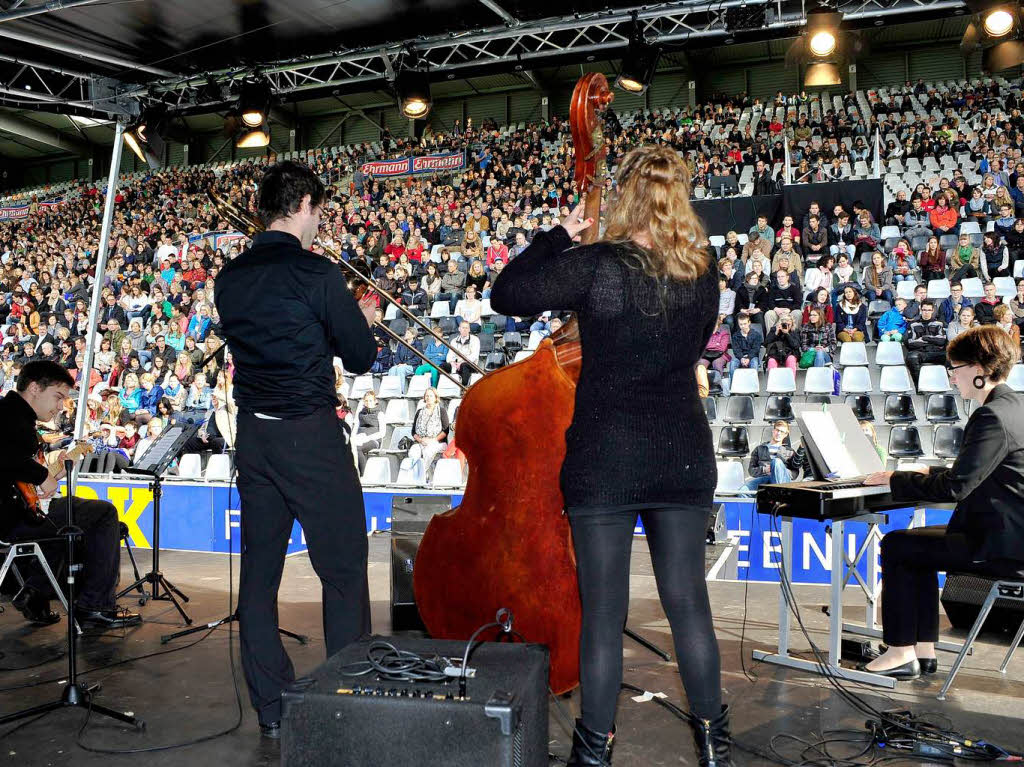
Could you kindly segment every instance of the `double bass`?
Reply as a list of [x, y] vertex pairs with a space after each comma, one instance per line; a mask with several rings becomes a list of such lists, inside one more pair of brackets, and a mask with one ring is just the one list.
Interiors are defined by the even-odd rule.
[[[428, 632], [436, 638], [468, 639], [480, 626], [491, 623], [500, 607], [512, 610], [515, 631], [528, 642], [545, 644], [550, 650], [550, 688], [556, 693], [568, 692], [578, 685], [581, 611], [571, 533], [558, 478], [566, 451], [564, 435], [572, 420], [581, 355], [578, 330], [573, 320], [553, 337], [543, 341], [529, 358], [489, 373], [467, 391], [458, 411], [458, 444], [470, 465], [466, 489], [461, 505], [430, 520], [418, 551], [413, 575], [416, 603]], [[607, 153], [600, 114], [614, 100], [605, 76], [590, 72], [576, 84], [571, 104], [570, 117], [575, 153], [574, 177], [579, 193], [586, 196], [585, 216], [598, 221]], [[582, 243], [597, 239], [598, 226], [582, 231]], [[496, 630], [480, 638], [494, 638]]]

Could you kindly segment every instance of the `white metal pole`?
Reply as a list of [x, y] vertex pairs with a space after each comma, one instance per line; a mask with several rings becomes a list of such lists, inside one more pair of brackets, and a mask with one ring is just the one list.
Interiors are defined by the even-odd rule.
[[124, 144], [124, 123], [117, 121], [108, 180], [101, 234], [95, 266], [95, 278], [93, 283], [87, 330], [85, 354], [78, 381], [79, 394], [74, 433], [75, 440], [82, 440], [86, 422], [91, 373], [93, 365], [97, 334], [97, 323], [101, 312], [100, 299], [108, 256], [110, 236], [121, 155]]

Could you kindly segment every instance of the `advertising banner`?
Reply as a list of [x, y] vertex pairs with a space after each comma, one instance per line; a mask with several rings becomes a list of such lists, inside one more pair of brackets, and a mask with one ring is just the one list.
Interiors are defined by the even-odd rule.
[[466, 158], [464, 153], [452, 153], [448, 154], [404, 158], [382, 161], [374, 161], [362, 164], [361, 168], [364, 173], [377, 177], [391, 177], [463, 170], [466, 166]]
[[[0, 207], [0, 220], [11, 220], [25, 218], [29, 216], [30, 204], [21, 204], [23, 205]], [[63, 199], [54, 200], [37, 203], [41, 212], [48, 212], [50, 208], [54, 207], [62, 203]]]

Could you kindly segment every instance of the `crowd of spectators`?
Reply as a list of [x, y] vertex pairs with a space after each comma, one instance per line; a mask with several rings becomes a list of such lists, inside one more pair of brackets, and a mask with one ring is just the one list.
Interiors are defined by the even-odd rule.
[[[883, 158], [964, 156], [982, 181], [973, 185], [960, 167], [893, 199], [880, 219], [859, 205], [824, 210], [816, 203], [775, 223], [762, 218], [747, 232], [718, 232], [708, 241], [720, 268], [720, 322], [701, 364], [726, 394], [735, 370], [830, 366], [841, 343], [887, 339], [904, 344], [911, 373], [941, 357], [946, 342], [975, 323], [997, 323], [1019, 339], [1024, 313], [1024, 163], [1020, 162], [1024, 128], [1016, 93], [990, 85], [938, 92], [910, 84], [885, 98], [869, 93], [870, 114], [862, 117], [854, 94], [842, 99], [843, 109], [812, 108], [806, 93], [764, 103], [742, 96], [678, 110], [643, 112], [610, 120], [611, 161], [641, 142], [665, 142], [686, 153], [696, 183], [753, 165], [756, 183], [766, 183], [786, 141], [795, 168], [862, 160], [875, 130], [897, 139], [883, 148]], [[33, 207], [28, 217], [0, 223], [0, 390], [10, 390], [22, 365], [34, 359], [56, 359], [78, 377], [89, 332], [100, 334], [89, 386], [88, 431], [102, 446], [128, 461], [183, 411], [204, 424], [191, 449], [218, 450], [231, 445], [231, 357], [221, 342], [212, 294], [218, 271], [246, 245], [237, 239], [217, 250], [206, 233], [231, 230], [205, 194], [212, 188], [241, 208], [252, 212], [259, 175], [267, 159], [230, 165], [175, 168], [123, 177], [117, 192], [109, 262], [103, 274], [94, 273], [104, 193], [95, 183], [81, 183], [55, 208]], [[489, 310], [489, 289], [505, 264], [527, 248], [536, 231], [552, 228], [577, 200], [570, 178], [573, 154], [564, 119], [503, 130], [491, 122], [436, 132], [429, 127], [418, 140], [383, 135], [380, 143], [313, 152], [304, 157], [331, 185], [319, 251], [355, 264], [431, 327], [427, 333], [381, 309], [380, 317], [424, 355], [423, 359], [379, 333], [374, 374], [398, 377], [403, 392], [414, 375], [431, 374], [431, 390], [408, 420], [413, 432], [407, 450], [417, 477], [428, 477], [432, 461], [453, 447], [454, 420], [436, 396], [441, 370], [469, 384], [475, 373], [451, 347], [482, 364], [500, 364], [557, 330], [564, 318], [548, 313], [532, 317], [500, 317]], [[364, 159], [466, 150], [468, 168], [453, 177], [378, 180], [357, 169]], [[346, 401], [345, 378], [339, 374], [339, 416], [348, 419], [360, 463], [384, 440], [383, 403]], [[75, 411], [70, 409], [46, 434], [50, 442], [67, 438]], [[942, 113], [943, 119], [909, 120], [912, 102]], [[89, 316], [92, 281], [102, 285], [100, 316]], [[755, 117], [739, 128], [745, 110]]]

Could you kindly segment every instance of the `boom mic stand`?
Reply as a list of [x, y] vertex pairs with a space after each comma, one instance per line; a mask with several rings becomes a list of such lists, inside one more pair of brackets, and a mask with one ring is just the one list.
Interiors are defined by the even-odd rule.
[[75, 574], [81, 569], [81, 565], [75, 564], [74, 555], [75, 539], [82, 537], [82, 530], [74, 526], [73, 508], [74, 490], [74, 480], [71, 460], [64, 463], [67, 479], [67, 524], [58, 534], [66, 539], [67, 549], [67, 577], [68, 671], [67, 682], [60, 699], [26, 709], [0, 718], [0, 725], [47, 713], [65, 707], [85, 708], [92, 714], [98, 714], [132, 726], [140, 730], [145, 728], [145, 723], [131, 712], [121, 712], [93, 702], [93, 694], [101, 690], [98, 684], [87, 687], [77, 680], [77, 640], [74, 615], [75, 605]]

